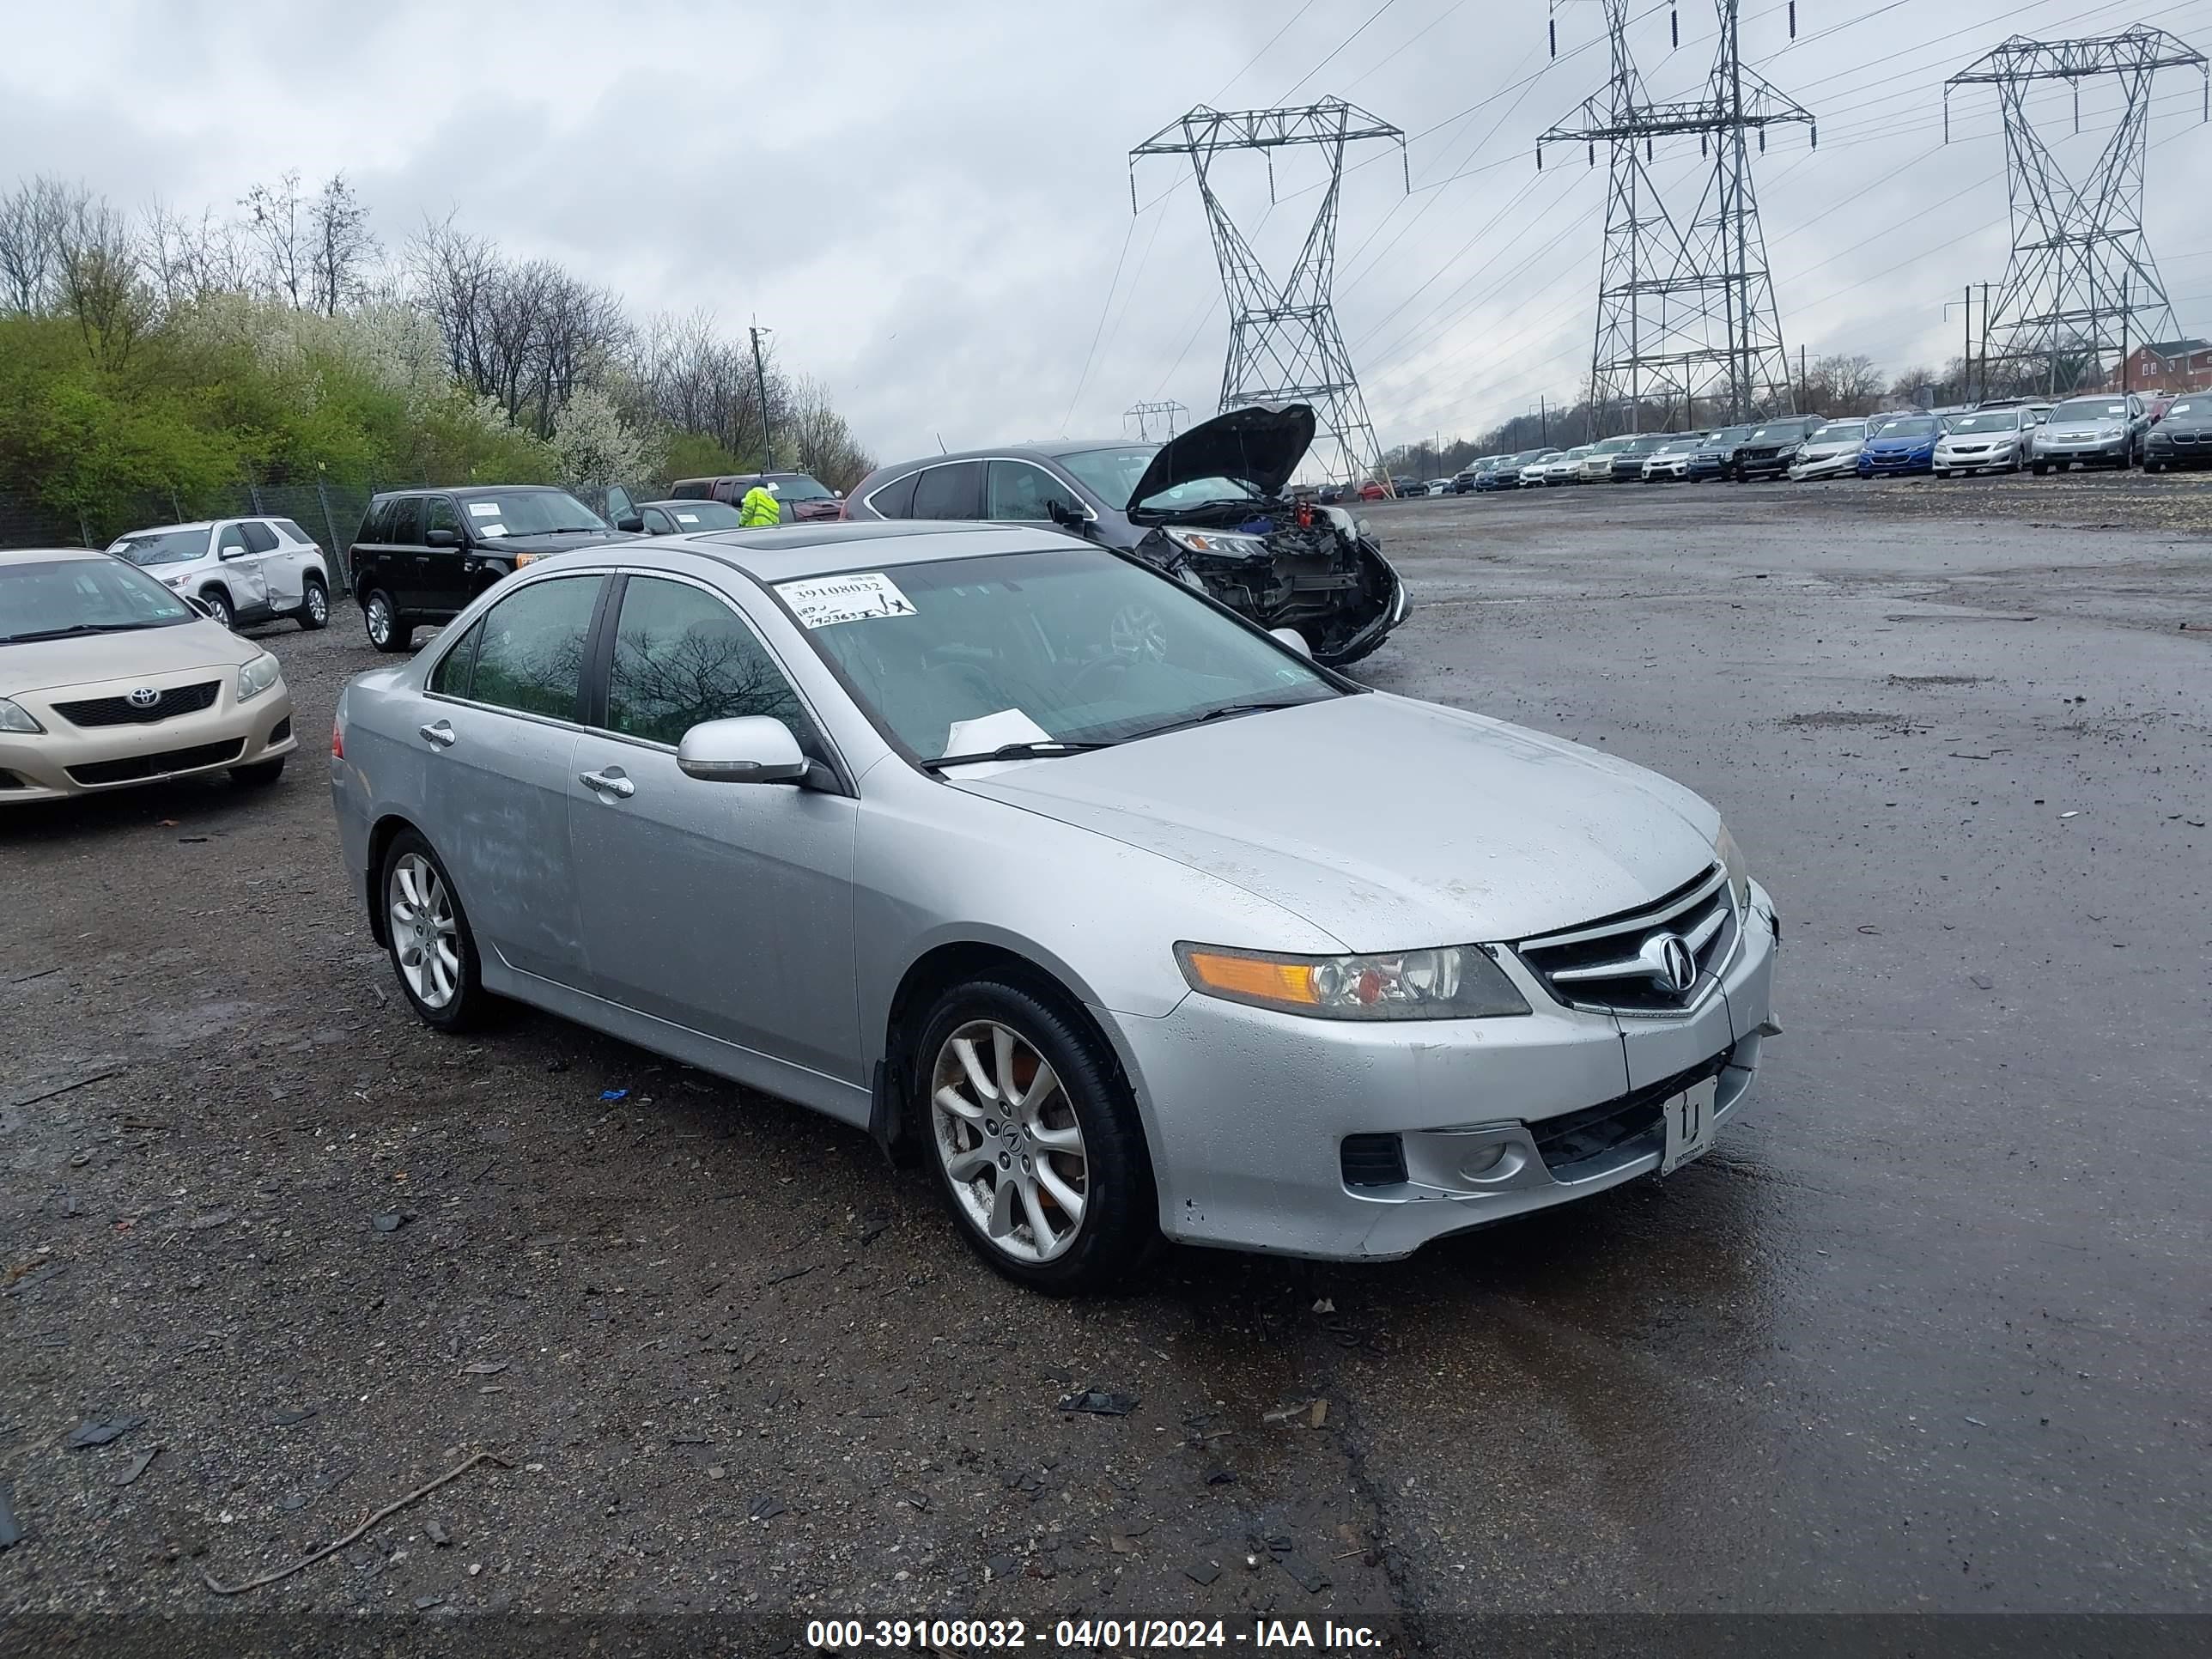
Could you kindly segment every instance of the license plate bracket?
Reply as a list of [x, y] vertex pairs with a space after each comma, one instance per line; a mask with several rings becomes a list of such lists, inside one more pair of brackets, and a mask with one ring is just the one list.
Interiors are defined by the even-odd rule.
[[1666, 1139], [1659, 1174], [1666, 1176], [1708, 1151], [1714, 1138], [1718, 1078], [1709, 1078], [1668, 1098], [1661, 1107]]

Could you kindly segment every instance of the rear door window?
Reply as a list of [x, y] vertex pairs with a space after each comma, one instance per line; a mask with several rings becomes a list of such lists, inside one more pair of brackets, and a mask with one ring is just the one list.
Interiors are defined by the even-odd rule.
[[468, 693], [472, 701], [499, 708], [570, 721], [579, 719], [586, 640], [603, 578], [595, 574], [543, 580], [522, 588], [493, 605], [473, 631], [479, 633]]
[[878, 489], [866, 498], [867, 506], [886, 519], [902, 520], [911, 517], [916, 489], [921, 475], [917, 472], [908, 474]]
[[982, 464], [978, 461], [963, 461], [928, 467], [917, 483], [912, 517], [921, 520], [969, 520], [979, 517]]

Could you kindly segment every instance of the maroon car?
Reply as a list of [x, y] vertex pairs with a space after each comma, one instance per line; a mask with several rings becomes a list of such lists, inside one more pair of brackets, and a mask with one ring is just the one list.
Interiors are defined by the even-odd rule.
[[781, 502], [782, 520], [786, 523], [839, 519], [842, 514], [842, 501], [809, 474], [794, 471], [775, 471], [757, 474], [729, 475], [678, 480], [669, 493], [676, 499], [720, 501], [736, 507], [755, 485], [764, 486]]

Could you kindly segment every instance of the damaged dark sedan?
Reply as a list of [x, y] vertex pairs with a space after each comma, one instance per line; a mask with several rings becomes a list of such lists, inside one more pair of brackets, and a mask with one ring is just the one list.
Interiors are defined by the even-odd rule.
[[1290, 480], [1315, 437], [1316, 418], [1309, 405], [1242, 407], [1194, 427], [1164, 444], [1070, 441], [1012, 445], [914, 460], [878, 469], [848, 495], [848, 519], [984, 520], [1048, 525], [1137, 557], [1212, 597], [1264, 629], [1294, 629], [1322, 664], [1340, 667], [1364, 658], [1403, 619], [1408, 607], [1402, 583], [1376, 542], [1346, 510], [1290, 495]]

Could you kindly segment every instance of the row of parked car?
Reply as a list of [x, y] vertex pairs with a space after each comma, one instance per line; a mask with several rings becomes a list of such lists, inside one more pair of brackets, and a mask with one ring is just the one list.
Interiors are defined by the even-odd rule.
[[2084, 395], [2051, 404], [2027, 398], [1990, 400], [1957, 411], [1893, 411], [1848, 420], [1796, 416], [1700, 432], [1623, 434], [1565, 449], [1550, 447], [1483, 458], [1449, 480], [1436, 480], [1416, 493], [1469, 493], [1594, 483], [1790, 479], [1931, 474], [1940, 477], [2028, 470], [2039, 476], [2078, 466], [2142, 467], [2147, 471], [2212, 465], [2212, 393], [2150, 399], [2124, 392]]

